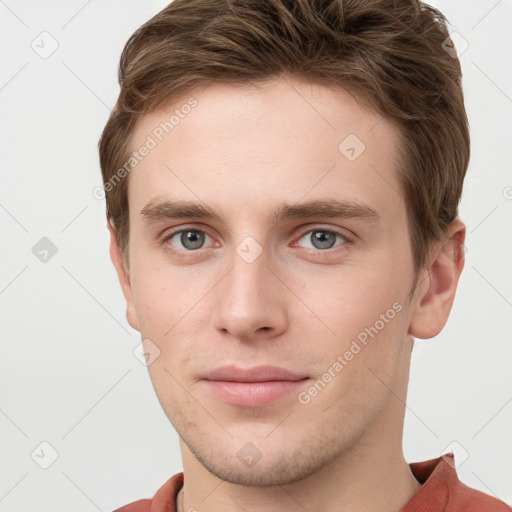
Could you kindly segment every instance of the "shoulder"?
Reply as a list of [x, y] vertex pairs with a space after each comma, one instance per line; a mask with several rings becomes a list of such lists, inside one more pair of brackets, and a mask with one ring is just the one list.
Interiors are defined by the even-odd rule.
[[471, 488], [460, 482], [458, 486], [452, 492], [453, 496], [450, 496], [450, 501], [457, 505], [457, 508], [453, 510], [460, 510], [466, 512], [511, 512], [512, 508], [504, 502], [499, 499], [484, 493], [478, 490]]
[[182, 471], [168, 479], [156, 492], [152, 499], [147, 498], [138, 500], [116, 509], [112, 512], [175, 512], [175, 500], [178, 492], [183, 484], [184, 478]]
[[136, 501], [129, 504], [125, 505], [120, 508], [115, 509], [113, 512], [150, 512], [151, 508], [151, 504], [152, 500], [150, 499], [141, 499]]
[[475, 489], [469, 487], [459, 480], [455, 467], [454, 456], [452, 452], [435, 459], [410, 464], [412, 473], [422, 485], [418, 491], [400, 512], [431, 512], [435, 510], [447, 512], [512, 512], [512, 508], [503, 501]]

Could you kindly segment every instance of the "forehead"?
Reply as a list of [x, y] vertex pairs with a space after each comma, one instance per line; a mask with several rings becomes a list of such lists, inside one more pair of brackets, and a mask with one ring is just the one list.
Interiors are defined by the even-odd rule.
[[284, 77], [262, 85], [244, 86], [213, 84], [205, 88], [193, 90], [140, 120], [132, 140], [131, 151], [138, 151], [144, 146], [151, 147], [130, 173], [128, 183], [130, 210], [137, 214], [148, 202], [156, 197], [194, 201], [206, 201], [213, 207], [223, 205], [233, 211], [240, 207], [255, 214], [257, 208], [284, 202], [295, 203], [304, 198], [313, 199], [327, 195], [355, 199], [370, 205], [380, 212], [393, 211], [403, 202], [398, 175], [398, 149], [400, 133], [396, 125], [381, 116], [362, 97], [340, 88], [304, 82]]

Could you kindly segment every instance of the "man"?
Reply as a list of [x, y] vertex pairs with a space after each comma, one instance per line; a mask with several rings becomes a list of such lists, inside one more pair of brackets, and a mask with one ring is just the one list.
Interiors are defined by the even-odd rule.
[[162, 407], [179, 435], [184, 472], [170, 478], [152, 497], [122, 507], [119, 511], [324, 511], [510, 511], [507, 505], [459, 482], [452, 454], [421, 463], [407, 464], [401, 448], [412, 339], [436, 337], [448, 319], [464, 263], [465, 227], [456, 213], [469, 158], [469, 135], [462, 93], [460, 63], [442, 48], [448, 36], [443, 15], [415, 0], [316, 1], [312, 0], [176, 0], [133, 34], [120, 57], [120, 97], [100, 140], [100, 159], [106, 195], [112, 257], [127, 304], [127, 321], [141, 333], [151, 378]]

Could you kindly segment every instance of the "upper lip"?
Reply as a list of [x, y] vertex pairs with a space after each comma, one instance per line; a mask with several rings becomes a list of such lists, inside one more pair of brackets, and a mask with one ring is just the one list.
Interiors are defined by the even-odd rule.
[[203, 380], [242, 382], [256, 382], [279, 381], [297, 381], [307, 378], [307, 376], [297, 374], [282, 368], [271, 366], [259, 366], [245, 369], [234, 366], [225, 366], [214, 369], [203, 376]]

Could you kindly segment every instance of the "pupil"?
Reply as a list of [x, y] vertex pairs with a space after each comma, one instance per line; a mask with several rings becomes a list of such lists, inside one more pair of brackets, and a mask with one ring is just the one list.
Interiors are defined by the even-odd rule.
[[[330, 248], [333, 246], [335, 238], [331, 233], [324, 231], [317, 231], [312, 234], [312, 240], [315, 247], [325, 249], [326, 248]], [[319, 242], [319, 247], [317, 246]]]
[[189, 231], [183, 233], [181, 237], [181, 241], [184, 247], [186, 247], [189, 249], [197, 249], [202, 245], [203, 241], [202, 239], [203, 235], [198, 233], [194, 231]]

